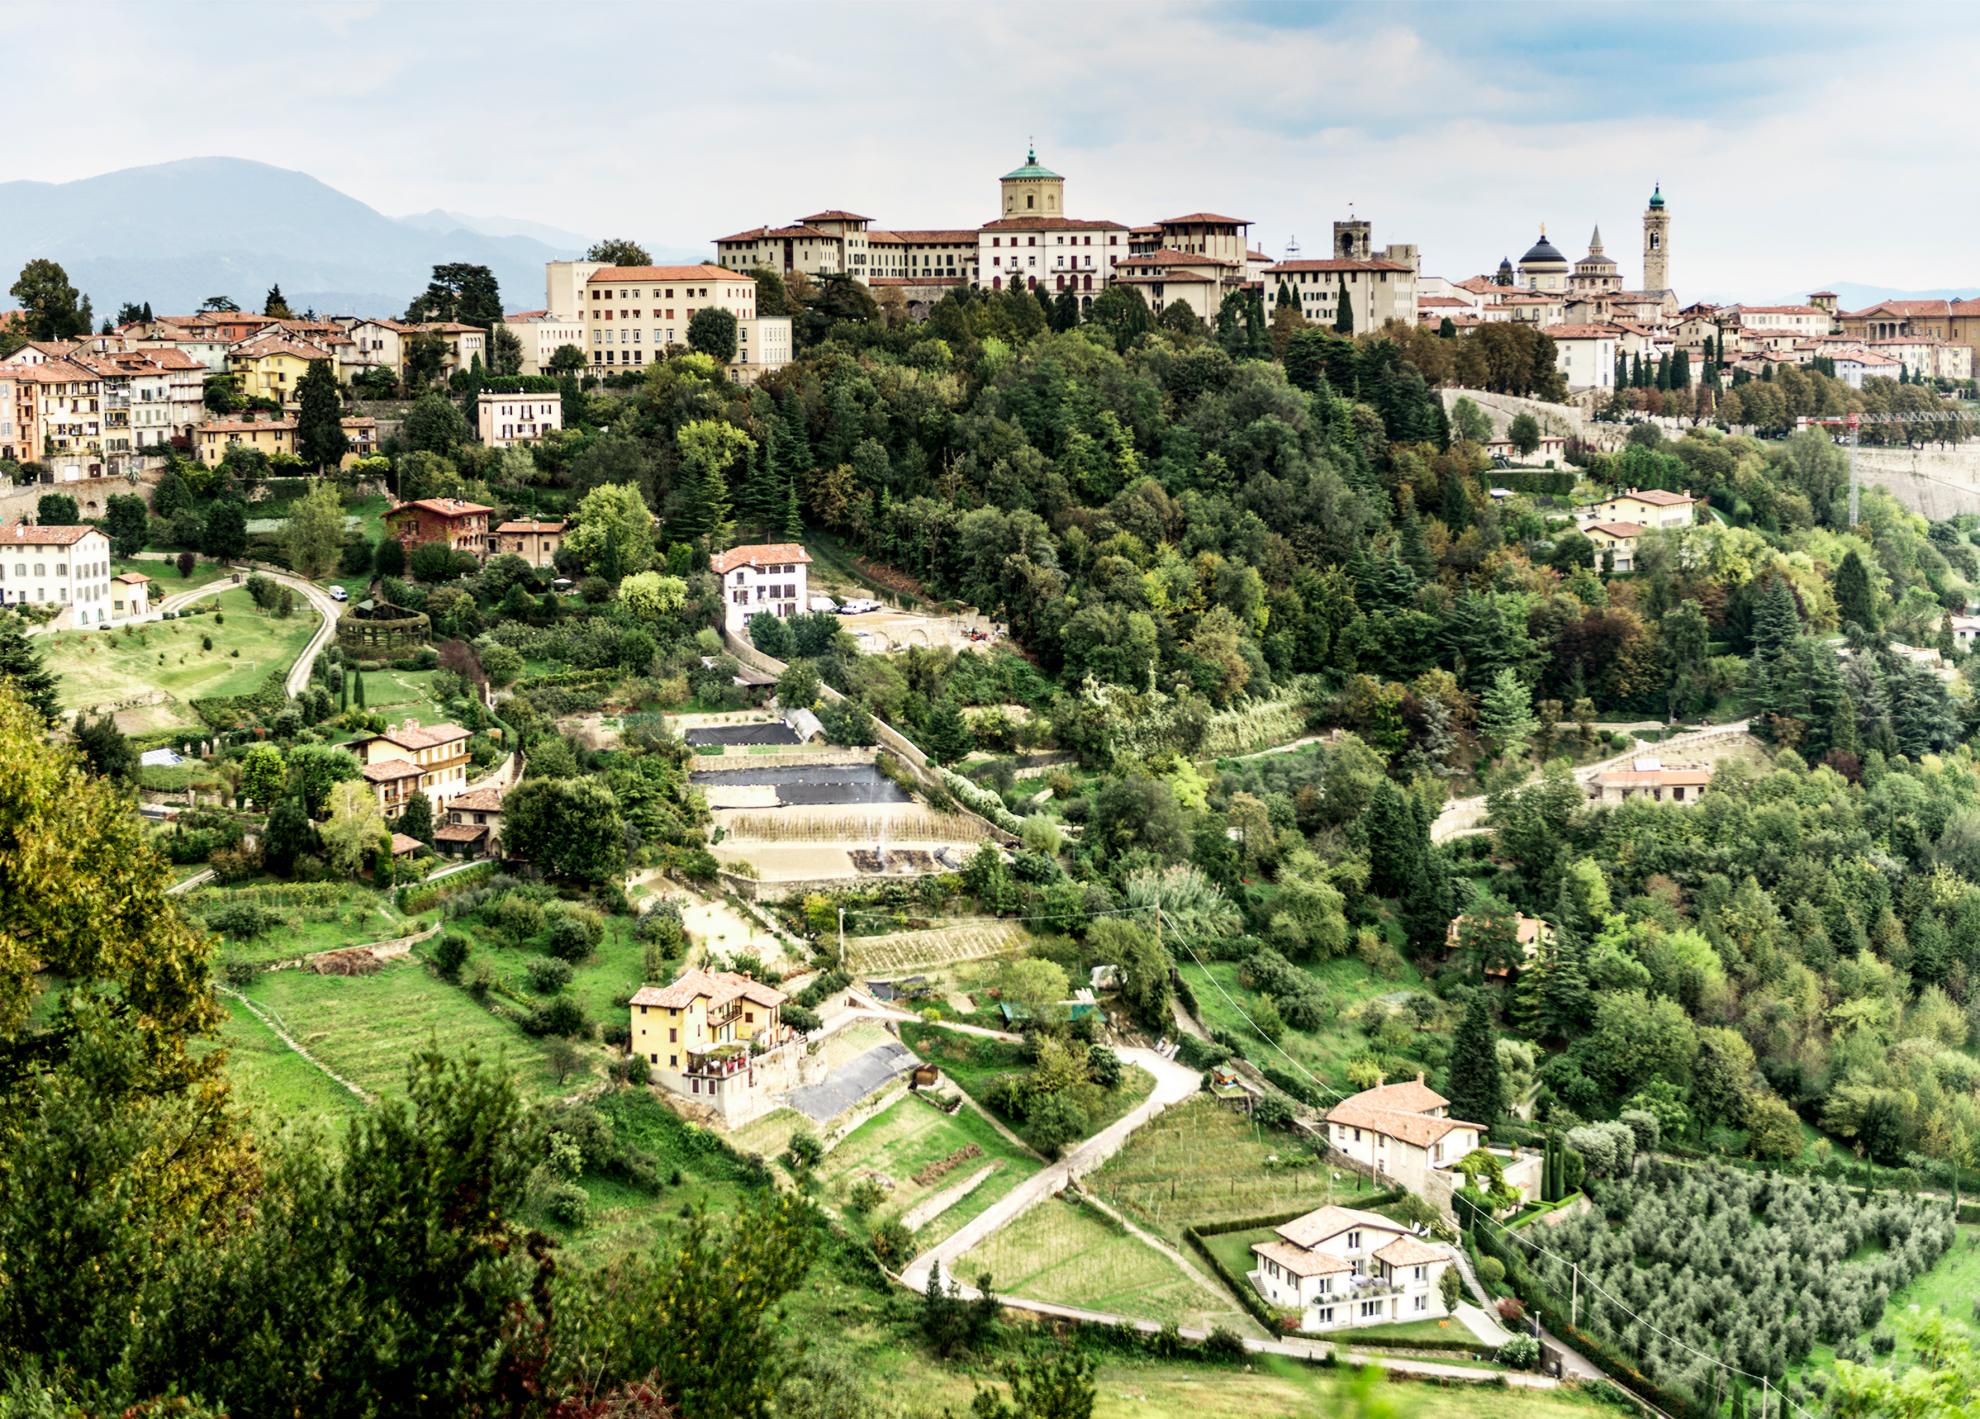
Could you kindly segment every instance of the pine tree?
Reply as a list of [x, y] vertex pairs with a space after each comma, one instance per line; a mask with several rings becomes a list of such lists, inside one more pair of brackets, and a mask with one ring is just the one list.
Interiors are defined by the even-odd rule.
[[1877, 630], [1873, 594], [1867, 569], [1856, 550], [1851, 548], [1836, 570], [1834, 587], [1840, 619], [1845, 625], [1853, 623], [1869, 631]]
[[5, 683], [52, 726], [56, 722], [59, 711], [59, 699], [55, 677], [44, 666], [37, 646], [26, 636], [21, 622], [11, 614], [0, 618], [0, 683]]
[[942, 764], [953, 763], [965, 757], [975, 745], [967, 720], [953, 697], [945, 695], [928, 716], [922, 731], [922, 744], [929, 756]]
[[1783, 576], [1776, 574], [1769, 577], [1754, 607], [1752, 631], [1755, 655], [1768, 660], [1776, 659], [1802, 632], [1795, 595]]
[[264, 298], [263, 314], [272, 318], [283, 319], [292, 319], [294, 314], [282, 294], [279, 283], [272, 285]]
[[1516, 758], [1523, 754], [1537, 723], [1531, 711], [1531, 697], [1529, 689], [1512, 669], [1506, 668], [1498, 671], [1481, 698], [1479, 717], [1479, 735], [1495, 755], [1502, 758]]
[[1449, 1117], [1490, 1126], [1497, 1122], [1505, 1107], [1504, 1086], [1499, 1066], [1491, 1012], [1483, 991], [1474, 992], [1452, 1040], [1446, 1091], [1449, 1101]]
[[1355, 324], [1351, 299], [1344, 273], [1340, 276], [1336, 312], [1333, 329], [1339, 334], [1351, 336], [1354, 332]]
[[1539, 1022], [1545, 1038], [1574, 1039], [1593, 1014], [1593, 997], [1586, 974], [1585, 940], [1574, 922], [1580, 908], [1569, 884], [1563, 881], [1557, 915], [1563, 919], [1555, 924], [1547, 947], [1539, 989]]

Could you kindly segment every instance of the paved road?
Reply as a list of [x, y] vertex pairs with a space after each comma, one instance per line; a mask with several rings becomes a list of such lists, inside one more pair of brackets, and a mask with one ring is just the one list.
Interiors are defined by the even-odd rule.
[[1151, 1096], [1139, 1106], [1021, 1184], [936, 1247], [915, 1257], [901, 1276], [904, 1283], [918, 1291], [925, 1288], [930, 1269], [939, 1266], [947, 1273], [955, 1260], [1039, 1202], [1060, 1192], [1071, 1182], [1102, 1165], [1148, 1120], [1200, 1090], [1200, 1074], [1146, 1049], [1123, 1048], [1117, 1051], [1123, 1061], [1146, 1069], [1156, 1081]]
[[[243, 565], [241, 573], [257, 572], [296, 592], [319, 616], [320, 624], [291, 667], [285, 679], [284, 693], [294, 699], [307, 687], [313, 662], [334, 634], [336, 620], [343, 608], [327, 592], [310, 581], [272, 567]], [[148, 616], [116, 623], [117, 627], [156, 622], [167, 612], [178, 613], [196, 601], [233, 589], [237, 584], [228, 576], [203, 586], [165, 596]], [[170, 560], [162, 554], [140, 554], [144, 560]], [[36, 630], [61, 629], [51, 625]]]
[[[1709, 726], [1680, 735], [1658, 744], [1649, 744], [1639, 740], [1622, 753], [1573, 770], [1574, 779], [1584, 785], [1601, 773], [1647, 755], [1660, 755], [1748, 732], [1749, 722], [1743, 719], [1728, 724]], [[1487, 810], [1487, 796], [1477, 795], [1447, 802], [1431, 827], [1431, 841], [1438, 843], [1486, 831], [1482, 823]]]
[[211, 868], [201, 871], [166, 889], [166, 895], [182, 895], [215, 879], [215, 874]]

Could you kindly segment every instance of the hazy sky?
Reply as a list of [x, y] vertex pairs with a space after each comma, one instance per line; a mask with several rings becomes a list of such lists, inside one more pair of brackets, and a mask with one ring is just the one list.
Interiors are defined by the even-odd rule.
[[1135, 223], [1205, 208], [1252, 218], [1254, 243], [1278, 257], [1292, 233], [1313, 253], [1351, 204], [1386, 241], [1417, 241], [1426, 272], [1460, 278], [1521, 254], [1542, 224], [1573, 259], [1598, 221], [1630, 284], [1640, 279], [1640, 213], [1660, 180], [1672, 215], [1672, 278], [1682, 297], [1767, 297], [1844, 279], [1903, 288], [1980, 283], [1969, 239], [1980, 218], [1980, 137], [1970, 79], [1980, 60], [1980, 5], [1470, 4], [938, 3], [454, 3], [5, 3], [0, 16], [17, 135], [0, 160], [0, 178], [66, 179], [190, 155], [242, 156], [303, 170], [390, 214], [444, 206], [699, 252], [719, 233], [843, 205], [891, 226], [974, 225], [995, 215], [996, 181], [1035, 134], [1040, 161], [1067, 175], [1070, 213]]

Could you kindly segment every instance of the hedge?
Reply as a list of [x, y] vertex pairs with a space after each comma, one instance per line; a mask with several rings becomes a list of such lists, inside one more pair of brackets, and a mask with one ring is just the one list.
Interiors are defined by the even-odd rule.
[[[1200, 1227], [1193, 1225], [1184, 1227], [1185, 1240], [1260, 1324], [1275, 1336], [1280, 1335], [1276, 1315], [1246, 1278], [1234, 1274], [1206, 1243], [1206, 1237], [1281, 1225], [1306, 1214], [1311, 1208], [1224, 1221]], [[1413, 1341], [1393, 1339], [1366, 1342], [1371, 1348], [1474, 1354], [1487, 1348], [1475, 1340], [1445, 1340]], [[1403, 1188], [1389, 1188], [1360, 1199], [1358, 1205], [1364, 1210], [1393, 1204], [1407, 1195]]]
[[410, 884], [397, 890], [396, 905], [403, 914], [417, 915], [495, 874], [499, 864], [491, 860], [478, 863], [437, 882]]

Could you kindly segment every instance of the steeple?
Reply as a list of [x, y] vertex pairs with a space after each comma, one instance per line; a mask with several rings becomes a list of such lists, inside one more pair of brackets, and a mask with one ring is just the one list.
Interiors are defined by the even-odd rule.
[[1651, 209], [1660, 209], [1664, 207], [1665, 203], [1661, 195], [1661, 187], [1660, 182], [1655, 185], [1652, 196], [1648, 204]]
[[1594, 256], [1603, 254], [1603, 245], [1599, 225], [1594, 228], [1589, 245], [1589, 255]]

